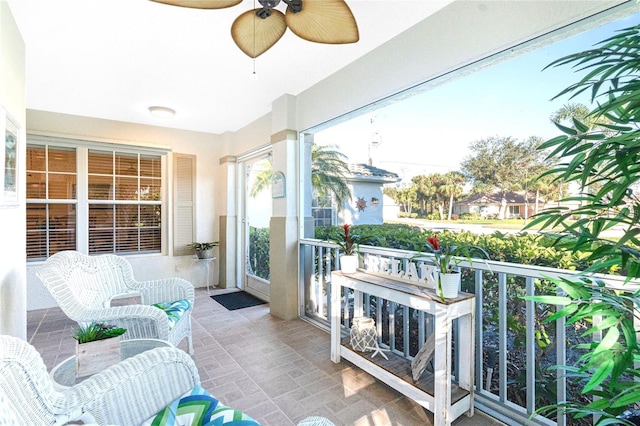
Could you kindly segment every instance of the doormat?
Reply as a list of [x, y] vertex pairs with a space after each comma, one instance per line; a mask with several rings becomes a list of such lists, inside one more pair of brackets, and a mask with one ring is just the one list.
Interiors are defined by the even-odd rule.
[[244, 291], [235, 292], [209, 296], [214, 300], [224, 306], [229, 311], [265, 304], [266, 302], [262, 300], [257, 298], [250, 294]]

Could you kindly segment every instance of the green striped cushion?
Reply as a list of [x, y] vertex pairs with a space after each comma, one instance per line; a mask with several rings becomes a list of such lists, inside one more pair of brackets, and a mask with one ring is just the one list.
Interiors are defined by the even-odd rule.
[[172, 329], [186, 311], [191, 307], [191, 303], [187, 299], [182, 299], [174, 302], [160, 303], [152, 305], [162, 310], [167, 314], [169, 321], [169, 328]]
[[201, 387], [198, 386], [175, 401], [152, 418], [146, 421], [142, 426], [261, 426], [257, 422], [242, 412], [233, 409], [222, 404]]

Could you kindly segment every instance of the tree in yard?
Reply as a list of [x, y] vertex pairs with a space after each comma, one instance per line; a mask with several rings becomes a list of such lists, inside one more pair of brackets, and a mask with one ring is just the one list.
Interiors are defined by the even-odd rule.
[[338, 206], [342, 206], [344, 201], [352, 199], [352, 194], [346, 182], [346, 176], [350, 174], [346, 156], [337, 150], [335, 145], [318, 145], [313, 142], [311, 153], [311, 175], [312, 187], [319, 197], [334, 196]]
[[[453, 171], [455, 172], [449, 172], [444, 175], [443, 176], [442, 184], [439, 188], [439, 192], [446, 196], [448, 195], [449, 199], [448, 213], [447, 220], [451, 220], [453, 202], [455, 197], [460, 195], [463, 191], [463, 186], [466, 181], [465, 177], [459, 172]], [[442, 218], [442, 211], [441, 216]]]
[[448, 217], [450, 221], [452, 205], [454, 197], [461, 194], [465, 180], [464, 176], [458, 172], [449, 172], [445, 174], [435, 173], [427, 175], [419, 175], [413, 177], [411, 187], [416, 191], [416, 199], [422, 214], [427, 214], [427, 204], [434, 203], [437, 207], [441, 221], [445, 219], [445, 215], [444, 210], [448, 203], [449, 208]]
[[606, 133], [611, 133], [610, 129], [607, 126], [613, 123], [609, 118], [603, 116], [597, 117], [591, 114], [589, 107], [580, 103], [569, 103], [564, 105], [553, 113], [550, 118], [552, 122], [564, 124], [575, 129], [575, 124], [574, 120], [576, 120], [585, 126], [590, 130], [596, 129], [601, 130]]
[[541, 142], [539, 138], [532, 137], [525, 141], [518, 141], [510, 137], [500, 137], [495, 136], [475, 141], [470, 144], [470, 148], [475, 154], [466, 158], [461, 165], [463, 175], [472, 182], [475, 190], [499, 189], [502, 200], [499, 215], [500, 220], [506, 217], [506, 192], [525, 189], [527, 180], [532, 176], [536, 175], [545, 170], [544, 161], [545, 153], [535, 150]]
[[[332, 196], [341, 207], [343, 202], [352, 198], [351, 192], [346, 182], [346, 176], [350, 173], [346, 156], [337, 150], [335, 145], [319, 145], [313, 143], [311, 151], [311, 174], [312, 188], [319, 197], [325, 197]], [[271, 167], [267, 167], [258, 174], [255, 182], [250, 192], [250, 196], [254, 197], [260, 192], [270, 185], [273, 171]]]
[[423, 215], [427, 215], [427, 205], [435, 198], [437, 186], [436, 185], [436, 181], [433, 177], [433, 175], [425, 176], [427, 175], [421, 175], [417, 176], [414, 176], [411, 180], [416, 192], [416, 200], [420, 208], [420, 213]]
[[415, 185], [411, 185], [403, 188], [401, 187], [388, 187], [383, 189], [383, 193], [391, 198], [400, 205], [402, 211], [410, 215], [412, 212], [413, 207], [417, 200], [418, 199]]

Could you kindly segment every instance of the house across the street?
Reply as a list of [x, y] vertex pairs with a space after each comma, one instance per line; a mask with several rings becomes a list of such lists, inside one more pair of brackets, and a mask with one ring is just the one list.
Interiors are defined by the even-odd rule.
[[[480, 193], [472, 195], [454, 203], [453, 210], [454, 214], [473, 213], [477, 213], [486, 218], [499, 218], [500, 214], [500, 209], [503, 203], [503, 192], [498, 191]], [[505, 195], [506, 204], [505, 219], [514, 218], [525, 218], [530, 217], [542, 209], [545, 203], [541, 198], [537, 200], [538, 205], [536, 209], [536, 200], [535, 193], [530, 193], [526, 201], [524, 191], [508, 191]]]

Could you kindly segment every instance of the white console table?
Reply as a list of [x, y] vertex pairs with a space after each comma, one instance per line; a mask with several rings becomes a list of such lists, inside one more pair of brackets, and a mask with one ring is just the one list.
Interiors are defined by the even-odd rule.
[[[462, 414], [473, 415], [474, 359], [475, 350], [474, 335], [475, 295], [460, 292], [458, 298], [442, 301], [433, 290], [376, 274], [368, 274], [362, 271], [351, 274], [345, 274], [334, 270], [331, 277], [331, 360], [337, 363], [344, 358], [434, 413], [434, 425], [449, 425]], [[354, 316], [362, 315], [363, 293], [379, 297], [433, 315], [435, 323], [435, 348], [433, 362], [433, 373], [424, 373], [418, 381], [413, 383], [410, 361], [401, 356], [388, 352], [389, 361], [381, 357], [371, 358], [368, 354], [355, 351], [351, 349], [348, 338], [342, 338], [341, 315], [341, 296], [343, 287], [354, 290]], [[458, 335], [456, 351], [458, 358], [457, 383], [452, 382], [452, 321], [458, 319]]]

